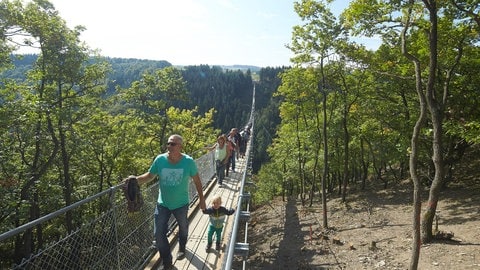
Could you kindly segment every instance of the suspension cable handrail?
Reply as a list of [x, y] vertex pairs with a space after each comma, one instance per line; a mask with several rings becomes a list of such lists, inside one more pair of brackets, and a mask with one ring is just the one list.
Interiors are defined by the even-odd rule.
[[[242, 180], [240, 187], [239, 198], [237, 204], [237, 209], [241, 209], [242, 204], [245, 202], [247, 203], [246, 207], [246, 211], [249, 212], [249, 194], [244, 193], [244, 190], [248, 174], [251, 173], [251, 155], [250, 155], [253, 150], [254, 134], [254, 126], [255, 118], [254, 120], [255, 108], [255, 84], [253, 89], [251, 113], [249, 119], [249, 125], [251, 125], [251, 133], [246, 153], [246, 168], [243, 173]], [[222, 269], [232, 269], [233, 258], [237, 247], [237, 237], [242, 211], [236, 211], [234, 218], [234, 222], [228, 246], [227, 255], [224, 261], [224, 265]], [[247, 242], [248, 230], [248, 222], [245, 223], [245, 235], [244, 244], [248, 243]], [[243, 264], [244, 270], [246, 262], [244, 259]]]
[[[241, 221], [240, 223], [241, 216], [243, 212], [241, 211], [236, 211], [235, 213], [233, 226], [228, 246], [227, 255], [225, 261], [224, 267], [221, 269], [230, 269], [233, 262], [233, 258], [235, 254], [235, 250], [237, 245], [237, 241], [236, 241], [239, 228]], [[242, 182], [240, 186], [239, 198], [237, 204], [237, 209], [242, 209], [242, 205], [244, 202], [248, 202], [249, 199], [248, 194], [244, 194], [245, 181], [249, 172], [249, 168], [247, 166], [247, 169], [243, 171]], [[249, 148], [247, 152], [246, 161], [248, 166], [250, 160], [250, 150], [252, 146], [252, 142], [249, 143]], [[248, 212], [248, 206], [247, 209]], [[246, 238], [245, 241], [246, 243]]]

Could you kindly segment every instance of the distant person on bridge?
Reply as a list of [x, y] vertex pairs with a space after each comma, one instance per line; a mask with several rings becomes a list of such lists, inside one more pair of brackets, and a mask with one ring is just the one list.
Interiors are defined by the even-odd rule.
[[239, 151], [240, 136], [237, 128], [232, 128], [228, 134], [227, 141], [228, 139], [230, 150], [231, 148], [231, 153], [226, 169], [226, 176], [228, 176], [230, 166], [231, 164], [232, 172], [235, 172], [236, 162], [237, 155]]
[[223, 181], [225, 176], [225, 169], [232, 151], [230, 149], [226, 144], [227, 139], [226, 135], [221, 134], [217, 139], [217, 143], [210, 147], [206, 147], [207, 150], [211, 151], [215, 150], [215, 154], [216, 174], [217, 182], [220, 187], [223, 185]]
[[165, 269], [172, 269], [172, 262], [173, 260], [170, 246], [167, 235], [168, 229], [168, 222], [172, 214], [173, 214], [178, 224], [179, 232], [179, 250], [177, 254], [177, 259], [183, 259], [185, 255], [186, 244], [188, 236], [188, 221], [187, 217], [189, 204], [189, 182], [192, 177], [198, 194], [200, 208], [205, 211], [206, 207], [202, 185], [196, 164], [193, 158], [181, 152], [183, 144], [183, 139], [180, 135], [174, 134], [169, 137], [167, 144], [167, 152], [159, 155], [155, 158], [148, 172], [137, 177], [138, 184], [143, 184], [149, 182], [157, 177], [159, 182], [159, 192], [156, 209], [154, 215], [154, 234], [156, 242], [156, 246], [160, 254]]
[[248, 138], [249, 136], [246, 129], [247, 128], [243, 129], [242, 129], [239, 134], [241, 138], [239, 148], [239, 153], [241, 158], [244, 158], [246, 153], [246, 149], [248, 141]]
[[228, 209], [222, 206], [222, 199], [220, 195], [215, 195], [212, 199], [211, 206], [202, 212], [209, 215], [210, 222], [208, 230], [206, 251], [209, 252], [213, 242], [213, 235], [216, 234], [216, 250], [221, 250], [221, 236], [224, 225], [224, 222], [227, 215], [232, 215], [235, 211], [235, 209]]

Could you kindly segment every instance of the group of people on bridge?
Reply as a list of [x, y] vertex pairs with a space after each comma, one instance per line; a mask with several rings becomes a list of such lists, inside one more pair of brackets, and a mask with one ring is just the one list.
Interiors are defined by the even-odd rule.
[[[187, 154], [182, 153], [183, 139], [179, 134], [172, 134], [166, 143], [167, 152], [160, 154], [155, 158], [148, 171], [138, 176], [131, 176], [127, 179], [133, 179], [140, 185], [147, 183], [156, 178], [159, 183], [159, 193], [154, 215], [154, 230], [155, 244], [160, 254], [164, 269], [173, 269], [173, 258], [171, 248], [168, 240], [169, 220], [173, 214], [177, 222], [179, 249], [176, 256], [178, 260], [185, 258], [185, 252], [188, 236], [188, 227], [189, 187], [190, 179], [192, 179], [197, 191], [199, 206], [203, 213], [210, 216], [210, 225], [208, 235], [208, 244], [206, 248], [207, 252], [211, 249], [214, 234], [216, 234], [216, 248], [220, 246], [221, 233], [226, 215], [231, 215], [236, 210], [224, 208], [221, 204], [221, 198], [215, 197], [211, 203], [211, 207], [207, 208], [202, 185], [195, 160]], [[211, 151], [215, 150], [216, 174], [217, 183], [221, 187], [224, 179], [228, 174], [230, 169], [235, 173], [235, 162], [237, 158], [244, 158], [246, 150], [246, 146], [250, 135], [251, 123], [240, 131], [236, 128], [232, 128], [227, 134], [220, 135], [214, 145], [206, 148]]]
[[222, 187], [224, 178], [229, 175], [230, 169], [231, 167], [232, 172], [235, 172], [236, 159], [240, 158], [244, 158], [248, 141], [250, 136], [251, 130], [251, 124], [249, 124], [240, 131], [236, 128], [232, 128], [227, 134], [223, 134], [219, 135], [215, 144], [209, 147], [205, 148], [210, 151], [215, 151], [216, 176], [218, 187]]

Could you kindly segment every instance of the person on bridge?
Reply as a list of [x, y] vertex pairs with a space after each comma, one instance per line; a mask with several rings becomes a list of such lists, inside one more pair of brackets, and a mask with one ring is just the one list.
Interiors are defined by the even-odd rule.
[[216, 234], [216, 250], [220, 250], [221, 246], [221, 236], [224, 224], [225, 219], [227, 215], [232, 215], [235, 211], [235, 209], [228, 209], [222, 206], [222, 200], [221, 196], [217, 194], [212, 199], [211, 203], [211, 207], [210, 207], [203, 211], [204, 214], [208, 214], [210, 221], [208, 230], [206, 251], [209, 252], [213, 242], [213, 235]]
[[177, 222], [179, 230], [179, 249], [177, 255], [177, 259], [182, 260], [185, 256], [185, 252], [188, 235], [188, 221], [187, 217], [190, 200], [189, 197], [189, 180], [192, 178], [198, 194], [199, 206], [204, 211], [206, 207], [201, 180], [199, 176], [197, 167], [194, 158], [182, 153], [183, 138], [179, 134], [174, 134], [169, 137], [167, 144], [167, 152], [157, 156], [152, 163], [148, 172], [136, 177], [139, 185], [149, 182], [158, 176], [159, 188], [159, 193], [156, 207], [154, 215], [154, 234], [156, 242], [156, 246], [160, 254], [165, 269], [172, 269], [173, 261], [171, 250], [167, 235], [169, 229], [167, 225], [172, 214], [173, 214]]
[[240, 138], [239, 153], [240, 157], [243, 158], [245, 157], [248, 140], [248, 134], [246, 129], [242, 129], [239, 134], [241, 139]]
[[211, 151], [215, 150], [215, 156], [216, 174], [217, 182], [220, 187], [222, 187], [224, 178], [225, 178], [225, 168], [229, 158], [231, 154], [230, 149], [227, 145], [226, 143], [227, 139], [226, 135], [221, 134], [223, 135], [218, 136], [217, 141], [214, 145], [210, 147], [206, 147], [207, 150]]
[[236, 128], [232, 128], [228, 134], [227, 138], [229, 145], [231, 153], [231, 154], [226, 167], [226, 176], [228, 176], [230, 166], [231, 164], [232, 172], [235, 172], [236, 158], [237, 153], [238, 155], [239, 148], [240, 136], [238, 133], [238, 129]]

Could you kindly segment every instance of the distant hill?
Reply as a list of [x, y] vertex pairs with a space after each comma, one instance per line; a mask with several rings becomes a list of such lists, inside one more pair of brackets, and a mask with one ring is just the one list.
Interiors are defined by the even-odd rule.
[[[149, 70], [153, 70], [162, 68], [173, 65], [170, 62], [163, 60], [133, 59], [134, 58], [118, 58], [104, 57], [112, 66], [113, 71], [109, 76], [109, 88], [108, 92], [111, 93], [115, 91], [115, 88], [114, 84], [123, 87], [128, 87], [132, 81], [140, 79], [141, 74]], [[4, 77], [15, 78], [19, 80], [24, 80], [26, 72], [31, 69], [38, 56], [35, 54], [27, 54], [25, 55], [12, 55], [12, 61], [15, 68], [0, 73]], [[240, 71], [245, 72], [249, 70], [253, 74], [258, 74], [262, 68], [257, 66], [249, 65], [200, 65], [203, 66], [219, 67], [223, 70]], [[184, 69], [190, 66], [196, 66], [194, 65], [184, 66], [176, 65], [179, 69]]]
[[234, 65], [232, 66], [220, 66], [224, 69], [237, 70], [250, 70], [252, 72], [256, 72], [260, 71], [261, 67], [254, 66], [248, 65]]
[[[144, 72], [163, 68], [165, 67], [172, 66], [170, 62], [164, 61], [124, 58], [115, 58], [105, 57], [104, 59], [111, 65], [112, 71], [108, 79], [110, 81], [109, 85], [110, 91], [108, 92], [114, 91], [114, 84], [124, 87], [128, 87], [132, 82], [141, 78], [141, 76]], [[8, 69], [0, 73], [2, 77], [10, 78], [20, 80], [25, 80], [27, 71], [33, 68], [33, 65], [39, 56], [35, 54], [26, 54], [24, 55], [12, 55], [11, 57], [14, 68]]]
[[[245, 71], [249, 70], [253, 73], [257, 73], [258, 72], [263, 68], [261, 67], [249, 65], [207, 65], [212, 67], [214, 67], [213, 66], [222, 68], [222, 70], [233, 70], [237, 71], [238, 70], [245, 72]], [[182, 69], [189, 66], [196, 66], [194, 65], [173, 65], [176, 67]], [[206, 63], [205, 66], [207, 66]]]

